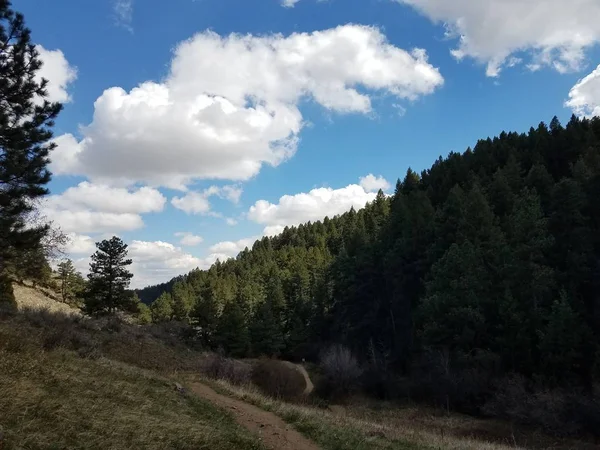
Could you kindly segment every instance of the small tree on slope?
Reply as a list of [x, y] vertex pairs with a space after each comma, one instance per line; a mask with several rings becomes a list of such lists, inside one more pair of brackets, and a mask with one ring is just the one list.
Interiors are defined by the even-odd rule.
[[85, 303], [84, 308], [85, 312], [91, 315], [113, 314], [118, 310], [124, 309], [131, 300], [131, 295], [126, 291], [133, 276], [126, 268], [133, 263], [131, 259], [127, 259], [127, 245], [119, 238], [115, 236], [109, 240], [105, 240], [96, 244], [98, 250], [92, 256], [88, 278], [89, 282], [85, 295]]

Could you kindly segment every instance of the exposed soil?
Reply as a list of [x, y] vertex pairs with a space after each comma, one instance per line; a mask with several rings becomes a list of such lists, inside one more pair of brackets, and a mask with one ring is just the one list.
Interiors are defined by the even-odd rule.
[[199, 382], [193, 382], [190, 386], [191, 391], [195, 394], [230, 412], [238, 423], [246, 428], [258, 436], [266, 447], [275, 450], [319, 450], [317, 446], [299, 433], [277, 416], [271, 412], [265, 411], [253, 405], [219, 394], [209, 387]]

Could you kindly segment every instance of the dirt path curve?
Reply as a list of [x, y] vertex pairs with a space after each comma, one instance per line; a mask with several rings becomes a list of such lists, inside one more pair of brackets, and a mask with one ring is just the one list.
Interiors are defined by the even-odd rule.
[[265, 411], [251, 404], [219, 394], [209, 387], [199, 382], [194, 382], [189, 385], [192, 392], [201, 397], [229, 411], [234, 417], [237, 422], [255, 434], [258, 435], [267, 448], [275, 450], [320, 450], [317, 446], [299, 433], [277, 416], [271, 412]]

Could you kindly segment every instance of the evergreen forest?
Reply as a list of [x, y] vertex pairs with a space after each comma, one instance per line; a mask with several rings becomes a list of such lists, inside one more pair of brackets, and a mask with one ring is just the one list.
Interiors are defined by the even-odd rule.
[[150, 305], [153, 322], [180, 321], [189, 323], [193, 334], [202, 344], [235, 357], [278, 356], [294, 360], [317, 361], [323, 348], [335, 343], [346, 346], [369, 369], [373, 392], [384, 397], [406, 389], [412, 397], [422, 396], [469, 411], [479, 409], [503, 381], [518, 379], [521, 386], [568, 387], [589, 392], [600, 373], [600, 119], [572, 118], [564, 127], [556, 117], [524, 133], [506, 132], [478, 142], [474, 148], [439, 159], [420, 174], [409, 169], [397, 183], [392, 196], [379, 192], [376, 199], [363, 209], [286, 229], [278, 236], [261, 238], [234, 259], [216, 263], [208, 270], [196, 270], [163, 284], [137, 291], [141, 300]]

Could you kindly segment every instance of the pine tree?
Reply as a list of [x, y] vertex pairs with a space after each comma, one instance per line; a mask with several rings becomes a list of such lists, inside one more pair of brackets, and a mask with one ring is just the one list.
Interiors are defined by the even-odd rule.
[[547, 323], [544, 329], [540, 331], [540, 340], [539, 349], [542, 355], [542, 368], [545, 375], [554, 382], [560, 382], [569, 381], [569, 378], [581, 372], [581, 368], [585, 365], [584, 359], [585, 353], [584, 347], [589, 341], [592, 333], [577, 315], [569, 303], [566, 292], [562, 291], [559, 299], [555, 301], [547, 317]]
[[105, 240], [96, 244], [97, 252], [92, 255], [88, 277], [89, 282], [85, 296], [85, 311], [90, 315], [113, 314], [118, 310], [124, 309], [130, 301], [130, 295], [126, 291], [133, 276], [126, 268], [133, 263], [131, 259], [127, 259], [127, 245], [119, 238], [115, 236], [109, 240]]
[[216, 332], [216, 344], [225, 351], [225, 353], [233, 357], [240, 358], [247, 356], [250, 344], [250, 340], [245, 316], [243, 311], [239, 304], [235, 301], [231, 301], [226, 304], [219, 320]]
[[271, 302], [267, 300], [262, 304], [258, 308], [252, 319], [249, 329], [252, 343], [252, 350], [255, 356], [268, 356], [270, 357], [278, 355], [284, 345], [280, 321], [275, 315], [273, 311], [273, 307]]
[[188, 321], [190, 313], [192, 309], [193, 302], [193, 298], [190, 291], [184, 282], [176, 282], [173, 286], [171, 295], [173, 300], [173, 311], [174, 319], [180, 321]]
[[25, 250], [38, 248], [48, 229], [46, 225], [32, 226], [28, 223], [28, 217], [34, 208], [35, 201], [49, 192], [45, 187], [51, 177], [47, 167], [49, 162], [49, 154], [55, 145], [50, 142], [52, 135], [51, 129], [62, 107], [60, 104], [47, 102], [47, 80], [38, 81], [36, 76], [42, 64], [35, 46], [31, 43], [30, 30], [25, 27], [23, 16], [10, 8], [10, 1], [0, 0], [0, 207], [0, 276], [5, 276], [4, 270], [11, 260], [17, 259]]
[[172, 320], [173, 316], [173, 302], [171, 294], [164, 292], [151, 304], [150, 308], [152, 320], [152, 322], [157, 323], [166, 322]]
[[144, 325], [148, 324], [152, 322], [152, 313], [150, 308], [145, 304], [138, 300], [137, 306], [137, 310], [136, 315], [137, 321], [140, 325]]
[[219, 317], [219, 308], [216, 300], [213, 291], [209, 289], [199, 298], [192, 312], [192, 316], [196, 326], [200, 327], [200, 334], [205, 345], [210, 346], [213, 344], [213, 340], [217, 326]]
[[63, 302], [67, 302], [72, 297], [73, 293], [73, 288], [72, 283], [75, 272], [75, 268], [71, 260], [67, 259], [58, 265], [58, 271], [60, 282], [61, 295]]

